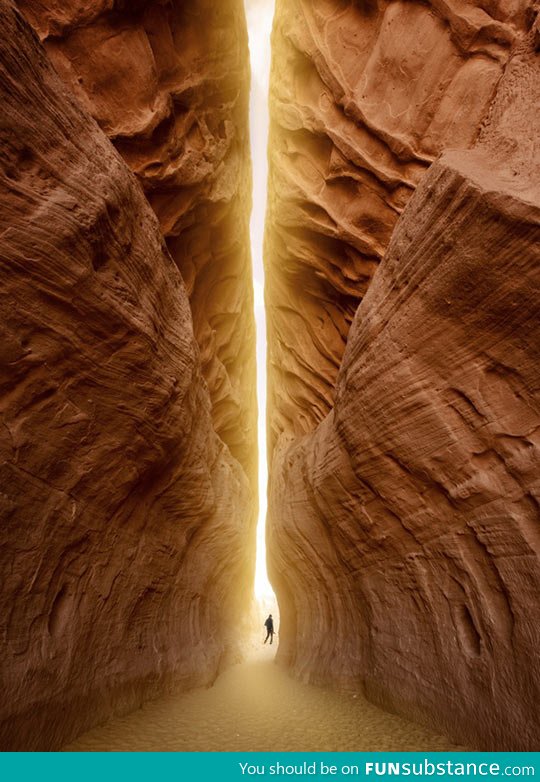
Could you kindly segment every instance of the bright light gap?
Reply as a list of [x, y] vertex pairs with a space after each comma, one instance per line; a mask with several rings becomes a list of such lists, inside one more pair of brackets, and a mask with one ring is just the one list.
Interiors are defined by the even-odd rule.
[[257, 335], [256, 355], [257, 363], [257, 392], [259, 412], [258, 425], [259, 481], [259, 512], [257, 528], [257, 544], [255, 582], [255, 596], [260, 601], [274, 600], [274, 594], [268, 579], [266, 567], [265, 525], [267, 506], [267, 496], [266, 491], [268, 475], [266, 444], [266, 321], [264, 303], [263, 241], [267, 193], [267, 153], [269, 122], [268, 99], [271, 51], [270, 42], [275, 0], [245, 0], [249, 38], [251, 69], [250, 129], [253, 176], [253, 203], [250, 228], [253, 265], [255, 316]]

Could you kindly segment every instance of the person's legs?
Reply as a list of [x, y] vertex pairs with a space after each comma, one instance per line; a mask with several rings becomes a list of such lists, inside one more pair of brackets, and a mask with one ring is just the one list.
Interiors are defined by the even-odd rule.
[[[266, 642], [267, 642], [270, 635], [270, 631], [268, 629], [267, 635], [264, 641], [264, 644], [266, 644]], [[269, 642], [272, 643], [272, 641]]]
[[273, 642], [273, 636], [274, 634], [272, 630], [270, 633], [269, 631], [270, 639], [270, 644], [274, 643]]

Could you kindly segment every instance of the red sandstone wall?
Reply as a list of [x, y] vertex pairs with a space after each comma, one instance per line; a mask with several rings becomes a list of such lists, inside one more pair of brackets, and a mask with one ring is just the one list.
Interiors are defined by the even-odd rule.
[[302, 436], [323, 420], [333, 406], [335, 384], [352, 319], [386, 250], [398, 218], [430, 164], [444, 148], [470, 148], [482, 126], [513, 45], [526, 26], [527, 0], [503, 2], [422, 2], [374, 0], [278, 0], [273, 38], [274, 53], [271, 86], [270, 198], [268, 219], [267, 286], [270, 361], [269, 423], [272, 442], [283, 432]]
[[[540, 66], [528, 17], [517, 7], [301, 2], [281, 5], [276, 28], [273, 188], [267, 260], [271, 282], [272, 427], [276, 442], [272, 467], [269, 540], [271, 577], [278, 594], [282, 622], [278, 659], [302, 678], [362, 688], [370, 699], [447, 733], [469, 746], [487, 749], [537, 749], [540, 744], [540, 549], [538, 499], [540, 342], [538, 305], [540, 216], [537, 110], [540, 100]], [[348, 325], [346, 316], [361, 298], [342, 354]], [[443, 153], [425, 174], [430, 159], [446, 145], [459, 148]], [[417, 183], [418, 188], [389, 238], [393, 225]], [[288, 307], [297, 321], [294, 333], [285, 316]], [[371, 275], [388, 243], [387, 251], [364, 296]], [[464, 22], [472, 26], [468, 39], [462, 36]], [[283, 53], [291, 51], [287, 73]]]
[[[2, 114], [0, 133], [0, 318], [2, 333], [0, 360], [0, 412], [3, 435], [0, 441], [1, 590], [0, 599], [1, 664], [0, 745], [2, 749], [54, 749], [111, 714], [129, 710], [171, 688], [210, 682], [235, 645], [238, 623], [247, 605], [252, 568], [253, 499], [245, 473], [213, 428], [211, 402], [203, 376], [186, 287], [138, 182], [99, 128], [56, 75], [32, 29], [7, 0], [1, 0], [0, 83]], [[126, 33], [125, 53], [149, 46], [141, 34]], [[137, 110], [122, 106], [133, 126], [140, 126], [144, 100], [133, 97]], [[204, 222], [208, 248], [214, 232], [222, 238], [221, 226]], [[97, 80], [103, 48], [98, 45], [90, 71]], [[208, 215], [200, 204], [190, 218], [193, 237], [198, 217]], [[245, 294], [232, 295], [232, 321], [238, 324], [236, 304]], [[96, 14], [81, 5], [79, 20]], [[215, 244], [228, 253], [227, 237]], [[233, 120], [226, 119], [225, 147]], [[164, 165], [156, 152], [156, 172]], [[187, 281], [193, 291], [197, 274]]]

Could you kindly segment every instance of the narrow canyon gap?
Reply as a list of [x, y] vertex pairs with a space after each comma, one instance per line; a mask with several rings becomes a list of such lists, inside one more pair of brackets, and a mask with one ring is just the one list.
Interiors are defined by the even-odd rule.
[[[360, 689], [375, 702], [482, 749], [536, 749], [540, 743], [538, 440], [539, 425], [538, 180], [539, 26], [531, 0], [417, 3], [395, 0], [276, 0], [270, 89], [271, 117], [265, 259], [268, 336], [269, 565], [281, 612], [279, 662], [301, 679]], [[208, 683], [238, 655], [253, 583], [257, 509], [256, 337], [250, 248], [249, 57], [245, 14], [269, 13], [269, 3], [216, 2], [0, 0], [0, 84], [4, 121], [0, 133], [0, 191], [2, 490], [1, 602], [3, 643], [0, 742], [2, 749], [55, 749], [98, 722], [170, 691]], [[264, 168], [256, 155], [254, 233], [261, 243]], [[260, 254], [255, 259], [255, 307], [262, 312]]]
[[276, 611], [275, 597], [267, 576], [265, 530], [267, 510], [267, 486], [268, 480], [267, 457], [267, 422], [266, 418], [267, 400], [267, 331], [264, 295], [264, 277], [263, 254], [268, 175], [267, 156], [269, 121], [269, 110], [268, 101], [271, 49], [270, 42], [274, 11], [274, 0], [246, 0], [246, 9], [251, 68], [250, 131], [252, 169], [252, 207], [250, 232], [251, 236], [255, 314], [257, 337], [256, 343], [258, 415], [258, 456], [259, 512], [257, 530], [257, 544], [255, 578], [255, 593], [260, 609], [267, 608]]

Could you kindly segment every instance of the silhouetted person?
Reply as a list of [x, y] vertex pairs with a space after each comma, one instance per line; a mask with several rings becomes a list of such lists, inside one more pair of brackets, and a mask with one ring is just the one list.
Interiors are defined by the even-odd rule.
[[264, 641], [265, 645], [270, 637], [270, 645], [273, 641], [274, 629], [273, 619], [270, 613], [264, 624], [267, 630], [267, 635]]

